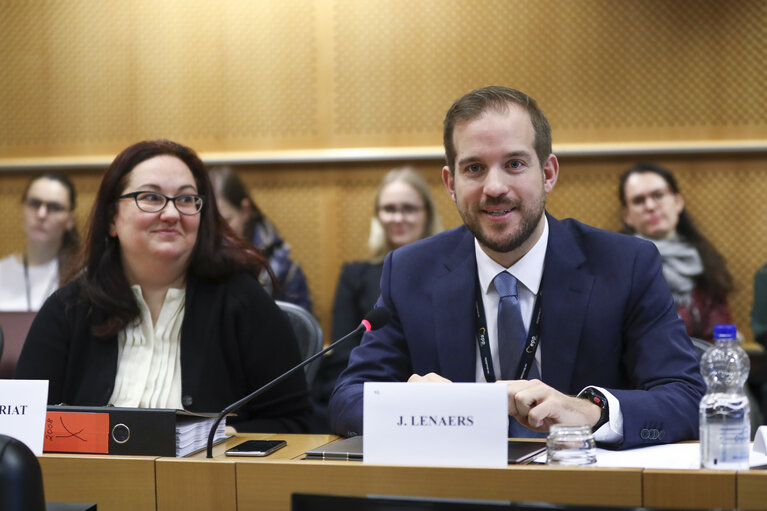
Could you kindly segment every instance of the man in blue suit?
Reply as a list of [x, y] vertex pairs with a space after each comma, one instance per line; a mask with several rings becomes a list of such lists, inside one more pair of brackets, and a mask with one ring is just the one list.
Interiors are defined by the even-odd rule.
[[[429, 381], [442, 382], [501, 381], [507, 385], [511, 436], [545, 434], [553, 423], [574, 423], [591, 425], [599, 442], [624, 448], [698, 438], [698, 404], [704, 390], [697, 358], [661, 273], [661, 260], [652, 243], [593, 228], [571, 219], [558, 221], [545, 212], [546, 197], [556, 185], [560, 165], [551, 150], [550, 126], [534, 100], [518, 90], [489, 86], [469, 93], [454, 102], [445, 119], [444, 138], [447, 165], [442, 170], [443, 180], [465, 225], [393, 251], [384, 262], [379, 303], [390, 311], [393, 319], [382, 329], [365, 334], [360, 346], [353, 349], [347, 369], [340, 377], [330, 402], [330, 419], [335, 431], [344, 435], [362, 434], [362, 388], [365, 381]], [[511, 367], [501, 354], [509, 336], [498, 327], [500, 294], [494, 277], [503, 271], [512, 274], [516, 283], [517, 315], [524, 324], [516, 362]]]

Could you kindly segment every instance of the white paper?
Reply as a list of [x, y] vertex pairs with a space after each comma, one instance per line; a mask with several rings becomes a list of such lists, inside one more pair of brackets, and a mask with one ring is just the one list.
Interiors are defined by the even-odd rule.
[[508, 405], [506, 385], [474, 383], [392, 383], [368, 382], [364, 384], [363, 447], [363, 462], [376, 464], [451, 466], [504, 467], [508, 464]]
[[614, 451], [603, 449], [597, 449], [597, 466], [606, 467], [618, 467], [660, 469], [700, 469], [700, 443], [678, 443], [676, 444], [661, 445], [618, 451]]
[[[700, 445], [697, 441], [693, 443], [680, 443], [654, 446], [616, 451], [598, 448], [596, 466], [600, 467], [623, 468], [668, 469], [700, 469]], [[767, 464], [767, 455], [760, 453], [753, 447], [750, 454], [750, 466], [753, 467]], [[545, 463], [547, 458], [543, 454], [534, 461]]]
[[759, 426], [756, 431], [754, 441], [753, 448], [753, 452], [760, 454], [767, 455], [767, 426]]
[[34, 454], [41, 455], [43, 451], [44, 431], [47, 408], [48, 380], [12, 380], [0, 379], [0, 433], [17, 439], [27, 445]]

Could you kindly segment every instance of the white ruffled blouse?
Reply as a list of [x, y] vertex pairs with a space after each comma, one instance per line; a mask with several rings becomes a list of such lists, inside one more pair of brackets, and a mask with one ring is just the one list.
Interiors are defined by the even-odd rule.
[[159, 408], [182, 409], [181, 390], [180, 337], [184, 315], [185, 289], [168, 289], [164, 302], [156, 323], [153, 325], [151, 315], [139, 285], [131, 287], [140, 308], [140, 321], [129, 326], [118, 334], [118, 363], [114, 389], [109, 404], [121, 407]]

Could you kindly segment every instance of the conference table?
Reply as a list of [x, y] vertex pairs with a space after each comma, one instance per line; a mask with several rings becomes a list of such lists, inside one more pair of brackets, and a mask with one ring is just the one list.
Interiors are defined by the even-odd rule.
[[[767, 470], [733, 471], [686, 470], [653, 470], [637, 468], [559, 467], [540, 465], [512, 465], [502, 468], [388, 466], [365, 464], [359, 461], [303, 460], [305, 451], [324, 445], [339, 438], [330, 435], [240, 434], [213, 448], [215, 457], [206, 460], [204, 452], [183, 458], [62, 454], [39, 455], [47, 501], [96, 502], [100, 511], [125, 510], [289, 510], [292, 493], [315, 493], [339, 495], [388, 495], [509, 501], [539, 501], [559, 504], [693, 509], [710, 508], [767, 510]], [[225, 457], [224, 450], [248, 439], [286, 439], [287, 446], [264, 458]]]

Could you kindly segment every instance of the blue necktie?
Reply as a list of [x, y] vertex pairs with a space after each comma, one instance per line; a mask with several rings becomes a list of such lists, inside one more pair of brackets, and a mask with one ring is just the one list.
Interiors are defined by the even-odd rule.
[[521, 355], [526, 341], [527, 333], [522, 319], [517, 290], [517, 279], [504, 270], [494, 277], [495, 287], [500, 297], [498, 309], [497, 325], [500, 368], [501, 379], [509, 380], [518, 378], [517, 371]]
[[[517, 279], [504, 270], [494, 277], [494, 284], [500, 296], [497, 321], [498, 343], [501, 379], [509, 380], [518, 378], [517, 372], [522, 352], [527, 340], [527, 332], [523, 322], [517, 292]], [[526, 428], [514, 419], [509, 418], [509, 436], [514, 437], [544, 437], [545, 435]], [[527, 378], [539, 378], [539, 373], [534, 360]]]

